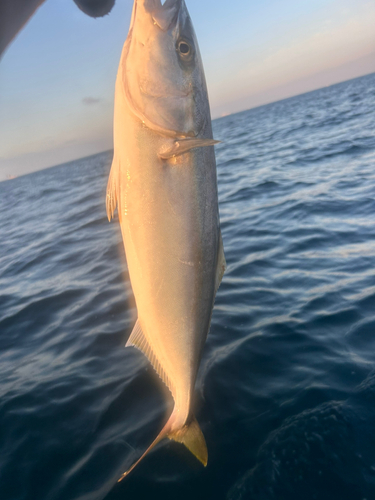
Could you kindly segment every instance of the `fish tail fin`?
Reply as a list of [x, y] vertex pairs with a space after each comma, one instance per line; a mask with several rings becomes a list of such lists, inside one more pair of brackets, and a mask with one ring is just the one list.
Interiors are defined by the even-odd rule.
[[155, 446], [163, 439], [166, 437], [168, 437], [168, 433], [170, 429], [171, 425], [170, 424], [171, 418], [173, 414], [172, 415], [157, 437], [156, 438], [141, 456], [126, 472], [124, 472], [118, 480], [118, 482], [122, 481], [141, 461], [149, 452]]
[[180, 443], [184, 444], [195, 457], [205, 466], [207, 465], [208, 455], [207, 448], [204, 436], [197, 421], [195, 417], [193, 416], [190, 421], [181, 428], [177, 430], [171, 432], [166, 436], [170, 439]]
[[121, 476], [118, 481], [119, 482], [127, 476], [149, 452], [152, 448], [165, 438], [168, 438], [177, 442], [184, 444], [195, 457], [206, 467], [208, 455], [205, 439], [197, 421], [194, 416], [180, 428], [174, 429], [173, 428], [176, 421], [176, 413], [174, 411], [165, 425], [157, 437], [137, 461], [125, 472]]

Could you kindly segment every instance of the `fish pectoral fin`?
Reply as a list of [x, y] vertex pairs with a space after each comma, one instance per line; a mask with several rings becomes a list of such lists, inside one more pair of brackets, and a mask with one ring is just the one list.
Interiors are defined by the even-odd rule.
[[189, 424], [185, 424], [185, 426], [175, 431], [168, 433], [167, 437], [172, 440], [184, 444], [195, 457], [205, 466], [207, 465], [208, 457], [207, 447], [204, 436], [197, 421], [193, 415], [193, 417]]
[[218, 256], [216, 273], [215, 288], [215, 293], [216, 293], [219, 287], [221, 282], [227, 266], [225, 257], [224, 252], [222, 236], [220, 231], [219, 235], [219, 239]]
[[[120, 164], [116, 156], [114, 156], [111, 168], [107, 186], [106, 199], [106, 209], [107, 215], [109, 222], [112, 219], [117, 206], [119, 203], [119, 180]], [[120, 216], [120, 209], [119, 211], [119, 218]]]
[[159, 360], [149, 342], [144, 334], [140, 323], [138, 319], [127, 342], [126, 341], [125, 347], [134, 347], [141, 351], [148, 359], [152, 365], [158, 375], [171, 392], [173, 394], [174, 387], [170, 379], [164, 369], [161, 362]]
[[172, 146], [164, 150], [161, 150], [158, 154], [159, 158], [166, 160], [177, 156], [187, 152], [195, 148], [208, 146], [212, 146], [221, 142], [213, 139], [191, 138], [187, 138], [185, 139], [177, 140], [173, 142]]

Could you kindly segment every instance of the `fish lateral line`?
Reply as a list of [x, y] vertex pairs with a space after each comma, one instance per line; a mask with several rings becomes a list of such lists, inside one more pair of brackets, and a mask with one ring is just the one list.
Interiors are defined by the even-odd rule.
[[177, 429], [176, 426], [176, 421], [178, 421], [178, 408], [175, 407], [169, 419], [156, 438], [136, 462], [125, 472], [121, 475], [117, 482], [121, 482], [143, 459], [157, 444], [165, 438], [175, 441], [182, 444], [206, 467], [208, 460], [208, 452], [204, 436], [194, 415], [191, 416], [182, 426], [177, 424]]

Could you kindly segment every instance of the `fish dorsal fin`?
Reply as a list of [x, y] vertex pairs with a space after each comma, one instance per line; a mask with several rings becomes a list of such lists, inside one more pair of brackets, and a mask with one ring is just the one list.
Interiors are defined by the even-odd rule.
[[164, 150], [161, 150], [158, 154], [159, 158], [166, 160], [177, 156], [187, 152], [195, 148], [208, 146], [212, 146], [221, 142], [213, 139], [191, 138], [185, 138], [173, 142], [172, 146]]
[[220, 230], [219, 237], [219, 241], [218, 256], [216, 274], [215, 289], [215, 293], [216, 293], [219, 287], [226, 269], [226, 261], [224, 253], [223, 243], [222, 238], [221, 232]]
[[166, 373], [143, 332], [142, 328], [138, 319], [127, 342], [126, 341], [125, 347], [133, 346], [142, 352], [146, 356], [161, 379], [171, 392], [174, 396], [174, 386]]
[[[120, 164], [116, 156], [114, 156], [111, 168], [107, 186], [106, 199], [106, 207], [107, 215], [109, 222], [113, 217], [114, 213], [119, 203], [119, 182]], [[120, 218], [120, 208], [118, 211]]]

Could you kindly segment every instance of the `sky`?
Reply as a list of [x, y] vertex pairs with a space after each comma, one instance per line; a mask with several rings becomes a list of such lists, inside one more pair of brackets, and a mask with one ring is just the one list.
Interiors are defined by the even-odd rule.
[[[37, 11], [7, 50], [0, 62], [0, 180], [59, 164], [112, 148], [112, 130], [114, 85], [122, 47], [127, 35], [133, 0], [117, 0], [112, 12], [103, 18], [93, 19], [81, 12], [72, 0], [47, 0]], [[375, 72], [375, 1], [369, 0], [185, 0], [196, 31], [204, 64], [213, 118], [265, 104], [370, 73]]]

